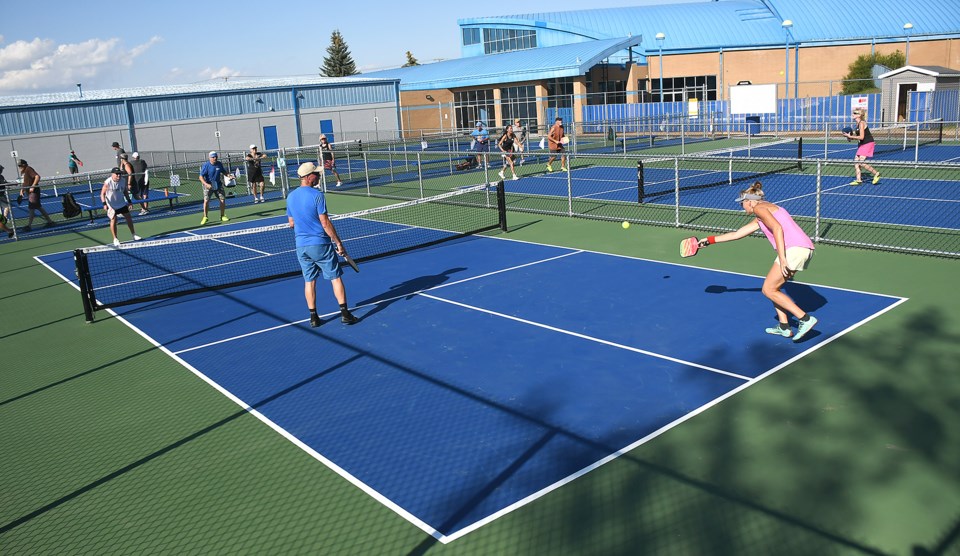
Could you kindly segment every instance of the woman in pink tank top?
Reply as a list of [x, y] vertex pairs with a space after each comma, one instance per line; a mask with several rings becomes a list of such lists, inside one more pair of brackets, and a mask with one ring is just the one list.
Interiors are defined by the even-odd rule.
[[[765, 200], [761, 182], [757, 181], [749, 188], [743, 191], [735, 202], [741, 204], [746, 214], [756, 216], [749, 223], [735, 231], [698, 240], [701, 247], [714, 244], [741, 239], [759, 230], [763, 232], [778, 255], [764, 281], [762, 292], [774, 305], [780, 326], [766, 329], [767, 333], [800, 340], [816, 325], [817, 319], [803, 310], [781, 289], [786, 282], [794, 277], [795, 273], [805, 269], [813, 257], [814, 244], [793, 219], [787, 210]], [[799, 323], [795, 334], [789, 324], [789, 315], [796, 317]]]

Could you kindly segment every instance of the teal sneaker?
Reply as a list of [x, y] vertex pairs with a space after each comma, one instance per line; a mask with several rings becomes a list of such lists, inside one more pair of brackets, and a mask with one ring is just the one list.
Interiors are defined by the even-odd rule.
[[797, 341], [799, 340], [812, 330], [817, 323], [818, 319], [811, 315], [807, 321], [798, 321], [798, 327], [797, 332], [794, 336], [792, 340]]
[[793, 336], [792, 330], [788, 328], [787, 329], [783, 329], [778, 326], [776, 327], [766, 328], [765, 331], [768, 334], [777, 335], [790, 338], [789, 337]]

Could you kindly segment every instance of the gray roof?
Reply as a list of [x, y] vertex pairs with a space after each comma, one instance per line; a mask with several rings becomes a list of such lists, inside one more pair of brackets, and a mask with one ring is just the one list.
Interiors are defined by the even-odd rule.
[[81, 98], [78, 91], [0, 97], [0, 106], [15, 106], [72, 103], [79, 101], [111, 101], [127, 99], [225, 92], [264, 89], [287, 89], [297, 87], [316, 87], [354, 85], [389, 82], [389, 80], [360, 76], [337, 78], [301, 76], [294, 77], [248, 80], [221, 80], [190, 84], [180, 85], [148, 86], [122, 89], [84, 90]]
[[953, 69], [940, 66], [914, 66], [908, 65], [882, 74], [876, 77], [879, 79], [887, 78], [892, 76], [911, 71], [935, 77], [960, 77], [960, 70]]

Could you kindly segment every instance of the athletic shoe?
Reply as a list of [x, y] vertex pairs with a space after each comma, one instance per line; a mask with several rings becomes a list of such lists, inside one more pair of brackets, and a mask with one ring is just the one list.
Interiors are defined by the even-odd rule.
[[877, 174], [873, 177], [872, 182], [872, 184], [875, 185], [879, 184], [881, 178], [879, 174]]
[[549, 164], [546, 165], [547, 171], [548, 172], [552, 172], [553, 170], [552, 166]]
[[783, 329], [778, 326], [778, 327], [765, 328], [765, 333], [770, 334], [786, 337], [791, 337], [793, 334], [792, 330], [788, 328], [787, 329]]
[[322, 323], [321, 319], [316, 315], [311, 315], [310, 318], [310, 326], [314, 328], [319, 327]]
[[500, 171], [498, 174], [501, 179], [505, 179], [505, 176], [503, 171]]
[[359, 318], [358, 318], [351, 313], [347, 312], [341, 315], [341, 322], [344, 324], [351, 325], [359, 322]]
[[254, 204], [259, 203], [259, 199], [257, 199], [256, 196], [253, 200], [253, 202]]
[[265, 201], [265, 200], [262, 196], [260, 199], [261, 204], [262, 203], [266, 202]]
[[336, 183], [336, 187], [341, 187], [342, 183], [343, 182], [339, 181]]
[[519, 180], [519, 177], [518, 176], [514, 174], [512, 179], [515, 180]]
[[862, 185], [862, 181], [860, 180], [855, 180], [851, 182], [846, 185], [853, 186], [858, 186]]
[[121, 243], [118, 238], [117, 240], [116, 238], [112, 241], [113, 246], [118, 247], [122, 244]]
[[563, 172], [567, 172], [568, 170], [567, 168], [563, 167], [562, 166], [560, 170]]
[[142, 239], [141, 237], [137, 235], [133, 235], [133, 240], [136, 241], [141, 241]]
[[797, 341], [804, 337], [816, 325], [818, 321], [815, 317], [811, 315], [807, 321], [799, 321], [798, 326], [797, 332], [792, 340]]
[[229, 217], [223, 216], [220, 218], [221, 222], [227, 222], [231, 219], [227, 218]]
[[204, 225], [208, 222], [208, 217], [204, 216], [205, 217], [202, 217], [200, 224], [201, 226]]
[[7, 231], [8, 238], [12, 238], [14, 237], [14, 233], [13, 231], [9, 231], [8, 233]]

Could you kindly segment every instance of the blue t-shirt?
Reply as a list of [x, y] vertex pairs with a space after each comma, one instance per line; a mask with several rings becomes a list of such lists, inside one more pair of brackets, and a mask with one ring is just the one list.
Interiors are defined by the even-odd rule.
[[201, 168], [200, 173], [213, 189], [220, 189], [223, 185], [221, 177], [226, 172], [222, 164], [219, 160], [217, 162], [212, 164], [208, 161], [204, 162]]
[[477, 130], [476, 128], [470, 135], [479, 143], [487, 143], [489, 135], [488, 131], [484, 128]]
[[297, 248], [312, 245], [325, 245], [331, 243], [331, 238], [327, 235], [320, 222], [319, 216], [327, 212], [324, 195], [320, 190], [306, 186], [300, 186], [293, 190], [287, 197], [287, 216], [294, 220], [294, 229]]

